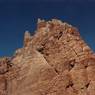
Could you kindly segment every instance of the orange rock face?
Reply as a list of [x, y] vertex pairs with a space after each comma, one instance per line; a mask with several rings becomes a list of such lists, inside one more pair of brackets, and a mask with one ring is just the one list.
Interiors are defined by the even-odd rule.
[[15, 52], [14, 56], [10, 58], [1, 58], [0, 61], [0, 95], [95, 95], [95, 55], [93, 52], [80, 36], [78, 30], [74, 27], [66, 23], [56, 19], [52, 19], [51, 21], [47, 21], [41, 20], [39, 18], [37, 25], [37, 29], [34, 35], [32, 37], [29, 32], [26, 32], [25, 35], [24, 40], [24, 44], [23, 48], [19, 49]]

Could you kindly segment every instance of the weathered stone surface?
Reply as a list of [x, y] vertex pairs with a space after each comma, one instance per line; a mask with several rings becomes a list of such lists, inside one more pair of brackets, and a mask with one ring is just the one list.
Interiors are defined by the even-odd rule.
[[24, 40], [24, 44], [23, 48], [16, 50], [15, 54], [10, 58], [1, 58], [0, 61], [0, 95], [95, 95], [95, 55], [93, 51], [90, 48], [83, 40], [80, 36], [78, 30], [74, 27], [66, 23], [56, 19], [52, 19], [51, 21], [40, 20], [39, 18], [37, 25], [37, 29], [33, 37], [30, 33], [26, 31], [25, 33]]

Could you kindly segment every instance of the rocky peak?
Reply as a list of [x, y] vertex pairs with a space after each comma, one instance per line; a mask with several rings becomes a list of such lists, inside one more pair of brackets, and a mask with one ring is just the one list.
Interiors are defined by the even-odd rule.
[[34, 35], [32, 35], [27, 31], [25, 32], [24, 39], [24, 45], [25, 46], [20, 49], [16, 50], [15, 54], [13, 57], [9, 58], [3, 57], [5, 58], [0, 59], [0, 95], [95, 95], [95, 55], [94, 53], [81, 37], [77, 29], [71, 25], [68, 24], [57, 19], [53, 19], [49, 21], [38, 19], [37, 28], [37, 29]]
[[42, 31], [40, 32], [45, 31], [49, 31], [47, 32], [52, 31], [52, 32], [55, 31], [62, 31], [68, 33], [70, 33], [75, 34], [73, 33], [80, 34], [76, 31], [78, 31], [75, 27], [71, 27], [73, 26], [65, 22], [60, 21], [62, 20], [54, 19], [50, 20], [52, 21], [47, 21], [39, 19], [38, 20], [37, 27], [37, 31]]

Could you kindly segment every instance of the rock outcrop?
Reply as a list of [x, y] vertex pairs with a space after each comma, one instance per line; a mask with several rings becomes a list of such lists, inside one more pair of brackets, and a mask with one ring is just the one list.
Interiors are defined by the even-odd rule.
[[0, 95], [95, 95], [95, 55], [94, 53], [81, 37], [77, 29], [74, 27], [66, 23], [56, 19], [52, 19], [51, 21], [47, 21], [41, 20], [39, 18], [37, 25], [37, 29], [34, 35], [32, 37], [31, 34], [27, 31], [26, 33], [25, 31], [24, 44], [23, 48], [18, 49], [13, 56], [14, 57], [5, 57], [0, 59]]

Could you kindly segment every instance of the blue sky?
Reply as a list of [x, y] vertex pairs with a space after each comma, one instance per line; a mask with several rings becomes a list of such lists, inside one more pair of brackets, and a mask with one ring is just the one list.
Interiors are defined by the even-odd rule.
[[32, 34], [36, 28], [36, 23], [38, 18], [49, 20], [53, 18], [56, 18], [67, 22], [75, 26], [79, 29], [80, 33], [83, 38], [94, 51], [95, 51], [95, 1], [93, 0], [83, 0], [85, 1], [79, 0], [75, 0], [77, 1], [71, 0], [33, 0], [0, 0], [0, 56], [11, 56], [17, 48], [19, 48], [23, 46], [23, 40], [24, 32], [28, 29], [31, 33]]

